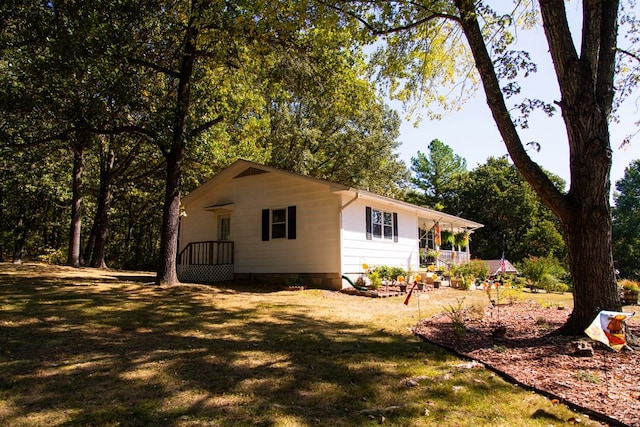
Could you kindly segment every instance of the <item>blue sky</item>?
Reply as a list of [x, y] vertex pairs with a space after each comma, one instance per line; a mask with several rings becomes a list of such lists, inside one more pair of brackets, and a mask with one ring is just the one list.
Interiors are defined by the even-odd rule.
[[[417, 128], [412, 125], [416, 118], [405, 120], [401, 128], [401, 137], [400, 157], [409, 167], [411, 157], [416, 155], [417, 151], [427, 152], [427, 144], [434, 139], [438, 139], [452, 148], [455, 153], [466, 159], [469, 170], [485, 162], [489, 156], [500, 156], [508, 154], [486, 104], [484, 93], [480, 90], [474, 98], [465, 104], [461, 110], [436, 121], [431, 121], [425, 117]], [[566, 133], [559, 111], [551, 119], [541, 112], [535, 113], [530, 120], [530, 128], [520, 132], [523, 142], [535, 141], [541, 144], [540, 152], [531, 151], [530, 156], [544, 168], [561, 177], [569, 184], [569, 157]], [[557, 82], [553, 70], [543, 30], [538, 28], [518, 32], [517, 48], [529, 51], [533, 60], [538, 66], [538, 72], [520, 82], [527, 97], [544, 99], [547, 103], [560, 99]], [[640, 93], [636, 92], [635, 96], [629, 99], [620, 111], [621, 122], [610, 124], [611, 146], [613, 150], [611, 180], [613, 190], [616, 181], [623, 177], [625, 168], [634, 160], [640, 159], [640, 134], [636, 135], [630, 144], [623, 148], [619, 148], [624, 138], [628, 135], [635, 133], [638, 127], [635, 123], [640, 120]], [[390, 105], [402, 114], [402, 105], [393, 101]]]

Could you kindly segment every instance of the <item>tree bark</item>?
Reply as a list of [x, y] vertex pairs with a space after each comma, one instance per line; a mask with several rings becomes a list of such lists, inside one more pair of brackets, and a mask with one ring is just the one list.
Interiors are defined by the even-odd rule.
[[191, 17], [186, 30], [178, 84], [177, 99], [171, 147], [169, 152], [165, 154], [167, 162], [167, 172], [160, 247], [158, 267], [156, 279], [156, 285], [174, 285], [179, 283], [176, 268], [181, 179], [187, 134], [187, 122], [190, 99], [190, 93], [196, 50], [196, 42], [198, 34], [196, 26], [195, 17]]
[[81, 229], [82, 207], [82, 185], [84, 162], [84, 149], [90, 137], [87, 132], [78, 132], [75, 140], [71, 142], [71, 148], [73, 152], [72, 198], [72, 204], [68, 254], [67, 265], [78, 268], [81, 264]]
[[91, 259], [90, 266], [96, 268], [106, 269], [107, 267], [105, 260], [106, 246], [109, 228], [109, 214], [111, 203], [111, 184], [113, 176], [113, 168], [115, 157], [113, 150], [108, 150], [108, 153], [102, 152], [100, 178], [100, 189], [98, 197], [98, 203], [95, 220], [96, 228], [95, 237]]
[[568, 252], [573, 284], [574, 309], [568, 321], [559, 332], [569, 334], [581, 334], [600, 310], [621, 310], [621, 305], [618, 293], [611, 249], [611, 215], [609, 202], [611, 155], [608, 132], [608, 115], [611, 110], [613, 79], [613, 49], [615, 40], [617, 1], [584, 0], [583, 50], [579, 57], [573, 45], [562, 0], [540, 0], [544, 26], [562, 95], [560, 104], [569, 139], [571, 184], [569, 194], [564, 194], [557, 189], [542, 170], [527, 154], [505, 103], [501, 88], [478, 21], [473, 0], [454, 0], [460, 12], [460, 22], [475, 60], [492, 114], [514, 164], [543, 201], [559, 219], [562, 224]]
[[26, 243], [28, 229], [25, 223], [25, 210], [24, 206], [21, 206], [19, 215], [15, 226], [14, 233], [15, 237], [14, 248], [12, 258], [12, 264], [22, 264], [23, 258], [24, 250]]

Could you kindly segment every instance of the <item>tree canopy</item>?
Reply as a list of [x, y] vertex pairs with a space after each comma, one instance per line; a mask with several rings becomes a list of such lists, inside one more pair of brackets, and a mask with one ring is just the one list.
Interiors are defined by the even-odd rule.
[[409, 199], [414, 203], [453, 214], [458, 214], [459, 202], [459, 193], [464, 176], [467, 172], [466, 160], [453, 152], [451, 147], [436, 139], [428, 143], [428, 153], [417, 152], [416, 157], [412, 157], [411, 169], [414, 174], [411, 181], [416, 190]]
[[613, 245], [615, 258], [621, 277], [640, 281], [640, 160], [635, 160], [625, 170], [624, 177], [615, 183], [616, 191], [614, 195], [613, 224]]

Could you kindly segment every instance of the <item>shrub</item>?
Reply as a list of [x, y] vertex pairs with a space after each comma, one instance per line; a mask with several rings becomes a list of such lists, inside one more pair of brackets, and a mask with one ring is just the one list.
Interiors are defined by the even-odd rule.
[[487, 263], [481, 260], [472, 260], [466, 263], [455, 265], [451, 267], [451, 273], [456, 276], [460, 277], [462, 281], [460, 288], [466, 290], [470, 288], [471, 284], [474, 279], [484, 280], [488, 277], [489, 271], [489, 267]]
[[377, 273], [380, 279], [383, 280], [395, 281], [399, 275], [404, 277], [408, 276], [406, 270], [400, 267], [390, 266], [382, 265], [384, 266], [379, 266], [374, 269], [372, 273]]
[[370, 288], [373, 289], [378, 289], [380, 288], [382, 284], [382, 280], [378, 271], [374, 271], [368, 274], [368, 276], [370, 280]]
[[64, 265], [66, 261], [66, 257], [62, 249], [53, 249], [49, 248], [44, 250], [44, 254], [39, 255], [37, 258], [38, 261], [43, 262], [48, 264], [59, 265]]
[[536, 257], [530, 257], [523, 260], [519, 267], [521, 274], [527, 278], [527, 284], [532, 290], [543, 289], [548, 292], [566, 292], [570, 287], [559, 279], [568, 277], [567, 271], [561, 266], [558, 260], [554, 258]]
[[637, 292], [640, 292], [640, 285], [638, 282], [627, 279], [623, 279], [623, 280], [618, 281], [618, 286], [623, 290], [639, 293]]

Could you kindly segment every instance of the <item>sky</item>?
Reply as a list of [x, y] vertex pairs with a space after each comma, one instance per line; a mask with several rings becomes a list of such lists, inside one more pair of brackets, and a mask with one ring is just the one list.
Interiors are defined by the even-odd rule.
[[[436, 139], [451, 147], [454, 153], [466, 159], [468, 170], [485, 163], [489, 156], [499, 157], [508, 153], [486, 103], [483, 91], [479, 90], [475, 97], [464, 105], [460, 111], [444, 117], [440, 120], [432, 121], [425, 116], [416, 128], [414, 124], [416, 117], [405, 118], [401, 127], [400, 146], [400, 158], [410, 167], [411, 157], [415, 157], [418, 151], [427, 153], [429, 141]], [[540, 144], [540, 152], [529, 150], [533, 160], [549, 171], [563, 178], [568, 185], [570, 181], [568, 144], [564, 125], [558, 109], [556, 113], [551, 119], [541, 112], [535, 113], [530, 119], [529, 129], [519, 132], [524, 142], [534, 141]], [[516, 48], [526, 50], [531, 53], [531, 59], [538, 64], [538, 72], [520, 82], [527, 97], [544, 99], [547, 103], [560, 99], [558, 87], [542, 28], [518, 32]], [[640, 121], [640, 93], [636, 92], [635, 97], [628, 99], [619, 113], [621, 119], [620, 123], [611, 123], [610, 130], [612, 157], [611, 184], [613, 192], [615, 188], [615, 182], [624, 176], [624, 169], [634, 160], [640, 159], [640, 134], [636, 135], [626, 147], [619, 148], [624, 138], [636, 132], [639, 126], [634, 123]], [[404, 117], [401, 103], [391, 102], [391, 107], [395, 109]], [[516, 102], [507, 100], [508, 106]]]

